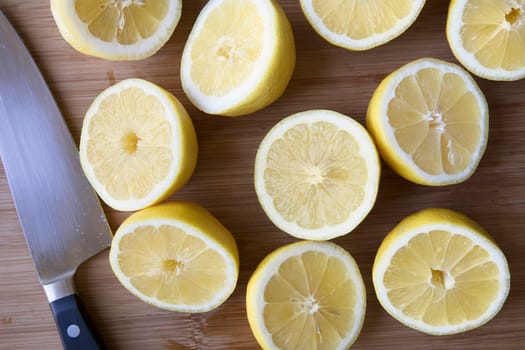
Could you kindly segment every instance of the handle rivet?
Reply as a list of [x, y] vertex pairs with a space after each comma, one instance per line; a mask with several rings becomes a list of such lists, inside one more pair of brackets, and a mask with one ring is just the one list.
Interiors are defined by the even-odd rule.
[[67, 335], [71, 338], [77, 338], [80, 334], [80, 330], [79, 326], [75, 324], [72, 324], [67, 327]]

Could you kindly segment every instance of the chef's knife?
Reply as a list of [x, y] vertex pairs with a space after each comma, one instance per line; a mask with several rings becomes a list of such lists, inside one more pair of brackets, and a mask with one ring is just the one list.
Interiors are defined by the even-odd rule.
[[36, 268], [39, 280], [45, 291], [57, 324], [64, 348], [78, 350], [103, 348], [103, 344], [88, 327], [87, 317], [83, 317], [82, 306], [73, 286], [73, 277], [80, 264], [109, 246], [113, 236], [97, 197], [84, 175], [79, 162], [78, 150], [59, 110], [41, 74], [25, 46], [0, 10], [0, 154], [24, 235]]

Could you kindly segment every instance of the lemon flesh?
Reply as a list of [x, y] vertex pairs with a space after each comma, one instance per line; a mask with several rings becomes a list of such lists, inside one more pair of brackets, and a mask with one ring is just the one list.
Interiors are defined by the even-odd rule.
[[514, 0], [496, 1], [474, 0], [451, 1], [447, 23], [447, 38], [456, 57], [463, 65], [473, 73], [481, 77], [493, 80], [516, 80], [525, 77], [525, 2]]
[[376, 293], [381, 303], [392, 316], [410, 327], [435, 335], [458, 333], [480, 326], [492, 318], [499, 310], [507, 297], [510, 277], [506, 260], [503, 254], [482, 229], [469, 219], [458, 213], [442, 209], [429, 209], [415, 214], [402, 221], [385, 239], [377, 254], [373, 270]]
[[488, 108], [485, 98], [472, 78], [457, 66], [433, 59], [422, 59], [411, 63], [393, 73], [382, 82], [376, 91], [370, 103], [367, 118], [367, 125], [378, 145], [381, 155], [399, 174], [416, 183], [431, 185], [441, 185], [462, 182], [472, 175], [484, 152], [488, 136]]
[[142, 210], [129, 217], [117, 231], [110, 253], [110, 260], [113, 271], [123, 286], [140, 299], [157, 307], [170, 310], [188, 312], [201, 312], [208, 311], [220, 305], [233, 291], [238, 277], [238, 254], [234, 238], [213, 216], [203, 208], [194, 204], [185, 202], [171, 202]]
[[387, 113], [397, 141], [400, 146], [422, 170], [434, 175], [444, 172], [448, 174], [458, 174], [465, 170], [472, 161], [471, 151], [476, 149], [482, 138], [481, 122], [482, 114], [475, 95], [470, 91], [462, 79], [452, 73], [446, 73], [434, 68], [427, 68], [419, 71], [413, 76], [409, 76], [401, 81], [396, 89], [395, 96], [389, 103]]
[[99, 0], [95, 1], [91, 0], [75, 0], [75, 9], [79, 17], [87, 26], [90, 33], [94, 36], [104, 41], [109, 42], [115, 41], [124, 45], [134, 44], [143, 39], [151, 37], [158, 30], [159, 24], [166, 15], [169, 8], [169, 0], [146, 1], [140, 0], [118, 1]]
[[278, 249], [263, 260], [249, 281], [247, 292], [247, 310], [251, 328], [260, 345], [265, 349], [347, 349], [358, 337], [364, 318], [366, 303], [366, 294], [359, 270], [354, 260], [346, 251], [332, 243], [322, 242], [298, 242]]
[[[179, 228], [169, 225], [163, 224], [159, 226], [148, 225], [140, 227], [124, 237], [120, 242], [120, 253], [118, 260], [122, 273], [130, 279], [130, 283], [142, 294], [168, 304], [176, 304], [197, 305], [213, 297], [216, 290], [220, 288], [224, 283], [227, 267], [220, 254], [208, 247], [202, 239], [189, 235]], [[137, 254], [138, 251], [152, 252], [149, 254]], [[184, 284], [184, 288], [177, 287]], [[184, 245], [179, 245], [182, 241]]]
[[212, 0], [203, 8], [194, 25], [184, 49], [181, 64], [181, 79], [184, 90], [192, 102], [200, 109], [207, 113], [228, 116], [238, 116], [252, 113], [270, 104], [282, 95], [291, 77], [295, 64], [295, 48], [291, 27], [285, 14], [276, 1], [230, 0]]
[[[265, 173], [265, 184], [269, 194], [274, 200], [275, 205], [281, 210], [284, 218], [288, 221], [297, 222], [299, 226], [309, 229], [318, 229], [325, 225], [336, 225], [342, 223], [362, 202], [364, 198], [364, 188], [368, 175], [365, 160], [358, 155], [359, 146], [354, 138], [346, 132], [339, 129], [334, 125], [326, 122], [308, 124], [300, 124], [287, 131], [282, 138], [273, 144], [268, 154], [268, 161]], [[329, 154], [326, 154], [326, 143], [330, 144]], [[332, 210], [335, 205], [340, 210]], [[316, 143], [318, 139], [320, 144]]]
[[322, 110], [313, 110], [292, 115], [276, 125], [266, 136], [259, 148], [256, 159], [255, 180], [256, 191], [261, 204], [271, 220], [284, 231], [297, 237], [317, 240], [328, 239], [348, 233], [363, 220], [374, 204], [379, 180], [379, 169], [377, 152], [368, 134], [356, 121], [335, 112]]
[[180, 18], [182, 4], [180, 0], [159, 0], [155, 1], [135, 0], [51, 0], [51, 9], [56, 23], [64, 39], [80, 52], [97, 57], [113, 60], [134, 60], [141, 59], [151, 56], [163, 46], [171, 36]]
[[317, 32], [328, 41], [336, 45], [353, 50], [366, 50], [386, 43], [402, 34], [416, 19], [424, 5], [425, 0], [400, 0], [396, 1], [384, 0], [365, 0], [301, 0], [301, 5], [306, 17]]
[[80, 146], [81, 163], [88, 179], [102, 199], [113, 208], [121, 210], [137, 210], [156, 203], [166, 198], [182, 186], [190, 177], [196, 164], [197, 152], [197, 141], [191, 120], [182, 105], [170, 94], [154, 84], [139, 79], [131, 79], [120, 82], [101, 93], [95, 100], [86, 114], [82, 130]]
[[[261, 58], [263, 46], [257, 43], [263, 43], [265, 30], [263, 19], [258, 13], [257, 5], [253, 2], [246, 2], [241, 5], [236, 1], [225, 1], [220, 7], [212, 10], [205, 19], [200, 33], [195, 39], [191, 53], [192, 64], [191, 73], [193, 80], [200, 88], [205, 95], [224, 96], [243, 83], [254, 73], [256, 62]], [[226, 12], [233, 17], [225, 21], [223, 17]]]

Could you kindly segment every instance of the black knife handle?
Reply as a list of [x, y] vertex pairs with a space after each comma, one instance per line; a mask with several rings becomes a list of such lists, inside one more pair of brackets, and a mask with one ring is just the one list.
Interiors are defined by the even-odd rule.
[[75, 294], [72, 294], [49, 303], [54, 316], [63, 345], [65, 350], [101, 350], [106, 349], [99, 336], [95, 333], [94, 328], [91, 327], [82, 303], [79, 297]]

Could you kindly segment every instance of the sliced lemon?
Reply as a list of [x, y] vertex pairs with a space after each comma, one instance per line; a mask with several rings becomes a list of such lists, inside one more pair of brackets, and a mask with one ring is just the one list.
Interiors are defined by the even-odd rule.
[[424, 58], [407, 64], [384, 79], [374, 93], [369, 105], [367, 116], [367, 126], [375, 141], [382, 157], [398, 174], [416, 183], [435, 186], [458, 183], [466, 180], [475, 172], [485, 150], [488, 138], [489, 122], [488, 105], [482, 92], [469, 74], [457, 65], [434, 59]]
[[495, 316], [503, 306], [510, 289], [510, 274], [505, 256], [492, 239], [479, 225], [462, 214], [444, 209], [426, 209], [404, 219], [386, 236], [377, 253], [373, 267], [373, 281], [377, 298], [388, 313], [405, 325], [429, 334], [440, 335], [460, 333], [483, 325]]
[[484, 78], [492, 80], [517, 80], [525, 77], [525, 2], [518, 0], [500, 0], [496, 1], [478, 0], [453, 0], [450, 4], [446, 27], [447, 39], [456, 58], [472, 73]]
[[417, 18], [425, 3], [426, 0], [300, 0], [301, 6], [306, 17], [316, 32], [329, 42], [335, 45], [352, 50], [367, 50], [386, 43], [399, 36], [409, 28]]
[[109, 256], [111, 268], [122, 285], [130, 292], [141, 300], [159, 308], [183, 312], [207, 312], [219, 306], [232, 294], [238, 280], [239, 258], [235, 239], [227, 229], [205, 209], [198, 205], [187, 202], [170, 202], [137, 211], [124, 221], [115, 234]]
[[87, 178], [103, 201], [114, 209], [129, 211], [141, 209], [164, 200], [185, 184], [193, 173], [197, 159], [197, 143], [195, 131], [191, 120], [183, 106], [172, 94], [152, 83], [138, 79], [129, 79], [120, 82], [103, 91], [94, 101], [88, 110], [84, 119], [80, 141], [80, 161]]
[[111, 60], [136, 60], [145, 58], [154, 54], [168, 41], [180, 19], [182, 0], [157, 0], [153, 1], [141, 0], [51, 0], [51, 11], [62, 37], [75, 49], [85, 54]]
[[298, 238], [317, 240], [327, 240], [346, 234], [356, 227], [366, 216], [374, 205], [379, 185], [380, 167], [377, 152], [372, 140], [365, 129], [356, 121], [339, 113], [327, 110], [311, 110], [295, 114], [284, 119], [273, 127], [261, 142], [256, 156], [254, 180], [256, 192], [260, 203], [270, 220], [282, 230]]
[[246, 302], [248, 320], [254, 336], [263, 349], [300, 349], [304, 350], [317, 349], [347, 349], [354, 343], [359, 334], [365, 317], [366, 295], [364, 284], [358, 267], [351, 255], [342, 248], [331, 242], [323, 242], [301, 241], [279, 248], [267, 256], [259, 265], [248, 282]]
[[245, 115], [256, 111], [272, 103], [282, 95], [291, 77], [295, 64], [295, 49], [292, 29], [284, 12], [275, 0], [210, 0], [202, 10], [195, 23], [184, 48], [181, 63], [181, 79], [183, 88], [191, 102], [205, 113], [229, 116]]

